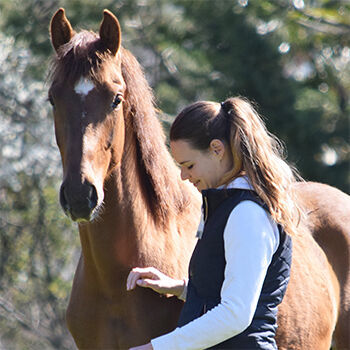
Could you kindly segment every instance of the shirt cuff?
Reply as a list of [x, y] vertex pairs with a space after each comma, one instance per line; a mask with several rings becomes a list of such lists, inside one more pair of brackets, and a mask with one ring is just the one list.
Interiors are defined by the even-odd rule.
[[184, 287], [182, 292], [181, 295], [178, 296], [178, 299], [185, 301], [186, 300], [187, 292], [188, 279], [186, 278], [183, 279], [184, 283]]

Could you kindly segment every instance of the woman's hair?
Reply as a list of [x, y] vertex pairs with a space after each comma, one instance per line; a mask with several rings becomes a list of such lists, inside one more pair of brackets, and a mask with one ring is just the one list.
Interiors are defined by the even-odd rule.
[[267, 205], [271, 215], [276, 222], [281, 224], [288, 233], [294, 234], [301, 214], [295, 200], [292, 185], [296, 180], [302, 179], [293, 168], [288, 165], [284, 159], [282, 144], [275, 136], [268, 132], [260, 116], [247, 99], [240, 97], [231, 97], [220, 104], [215, 102], [199, 101], [187, 107], [177, 116], [170, 129], [170, 141], [184, 140], [190, 143], [193, 148], [204, 151], [208, 149], [213, 139], [219, 139], [231, 150], [233, 161], [232, 169], [226, 173], [221, 181], [221, 185], [227, 185], [238, 176], [247, 175], [251, 184], [258, 195]]

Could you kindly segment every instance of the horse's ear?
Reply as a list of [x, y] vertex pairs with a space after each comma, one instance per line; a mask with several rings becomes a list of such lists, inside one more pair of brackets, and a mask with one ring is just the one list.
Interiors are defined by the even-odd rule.
[[102, 41], [106, 47], [106, 48], [110, 50], [113, 55], [116, 55], [121, 45], [121, 30], [119, 22], [115, 16], [110, 11], [105, 9], [103, 13], [104, 17], [101, 23], [100, 28], [99, 34]]
[[50, 27], [51, 41], [54, 48], [57, 52], [60, 47], [65, 44], [68, 43], [74, 34], [74, 32], [70, 23], [66, 17], [64, 9], [60, 8], [53, 16], [51, 20]]

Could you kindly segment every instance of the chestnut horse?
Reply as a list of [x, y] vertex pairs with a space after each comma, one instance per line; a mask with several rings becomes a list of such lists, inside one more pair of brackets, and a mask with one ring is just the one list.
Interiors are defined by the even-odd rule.
[[[67, 323], [78, 347], [82, 349], [122, 349], [146, 343], [152, 338], [173, 330], [182, 304], [173, 297], [162, 297], [152, 291], [140, 288], [126, 293], [126, 277], [133, 266], [153, 266], [176, 279], [186, 276], [188, 263], [194, 244], [200, 209], [199, 195], [180, 179], [179, 173], [166, 148], [164, 134], [156, 115], [151, 91], [135, 58], [121, 46], [121, 30], [118, 21], [112, 13], [106, 10], [98, 34], [85, 31], [75, 33], [61, 8], [51, 19], [51, 40], [56, 53], [50, 76], [52, 80], [48, 98], [53, 106], [56, 138], [61, 155], [63, 168], [63, 180], [60, 191], [60, 202], [66, 214], [79, 224], [82, 252], [75, 275], [67, 315]], [[309, 212], [309, 228], [301, 225], [300, 234], [294, 238], [294, 251], [290, 285], [279, 311], [277, 340], [280, 349], [329, 349], [334, 330], [339, 349], [350, 349], [349, 332], [350, 285], [349, 266], [350, 244], [349, 233], [350, 201], [347, 195], [326, 185], [302, 183], [296, 186], [301, 202]]]

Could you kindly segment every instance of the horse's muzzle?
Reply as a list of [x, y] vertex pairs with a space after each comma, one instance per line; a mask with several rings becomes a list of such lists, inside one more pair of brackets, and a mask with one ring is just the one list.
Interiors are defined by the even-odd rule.
[[98, 200], [97, 192], [95, 186], [88, 182], [77, 185], [70, 184], [66, 182], [63, 182], [60, 189], [60, 203], [66, 215], [74, 221], [90, 221], [94, 210], [97, 206]]

